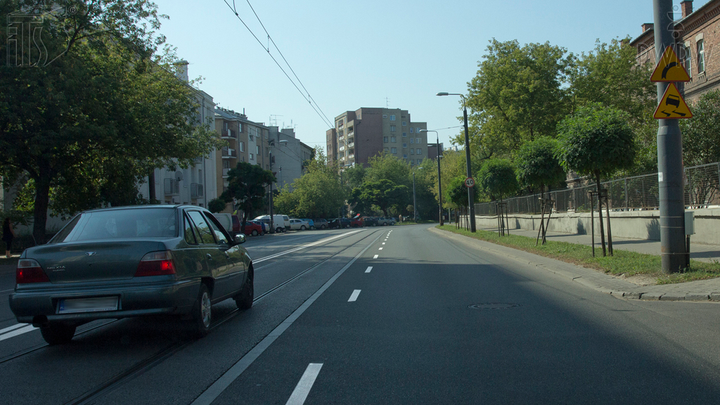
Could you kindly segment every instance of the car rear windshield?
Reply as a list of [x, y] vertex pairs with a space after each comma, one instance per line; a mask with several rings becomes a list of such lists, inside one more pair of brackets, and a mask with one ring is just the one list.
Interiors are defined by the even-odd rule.
[[48, 243], [56, 243], [105, 239], [138, 238], [164, 238], [177, 236], [176, 211], [172, 208], [149, 208], [145, 209], [126, 209], [91, 212], [83, 213], [75, 218]]

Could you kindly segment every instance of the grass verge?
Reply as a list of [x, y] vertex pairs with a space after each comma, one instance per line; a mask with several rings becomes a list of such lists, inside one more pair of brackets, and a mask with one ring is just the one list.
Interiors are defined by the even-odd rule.
[[443, 225], [436, 228], [469, 237], [509, 247], [602, 271], [617, 276], [625, 275], [627, 277], [638, 275], [647, 275], [657, 278], [657, 284], [665, 284], [678, 283], [720, 277], [720, 263], [708, 263], [691, 260], [690, 268], [681, 273], [667, 274], [662, 273], [661, 261], [659, 256], [614, 249], [614, 256], [603, 256], [592, 257], [592, 250], [590, 246], [561, 242], [549, 241], [544, 245], [535, 246], [535, 238], [516, 235], [500, 236], [494, 232], [482, 230], [472, 233], [464, 229], [458, 229], [453, 225]]

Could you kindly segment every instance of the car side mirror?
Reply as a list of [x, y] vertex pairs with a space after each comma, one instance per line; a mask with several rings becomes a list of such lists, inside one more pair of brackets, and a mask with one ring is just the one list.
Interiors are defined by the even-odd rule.
[[246, 239], [245, 235], [243, 234], [236, 234], [234, 239], [235, 239], [236, 244], [240, 244], [245, 243]]

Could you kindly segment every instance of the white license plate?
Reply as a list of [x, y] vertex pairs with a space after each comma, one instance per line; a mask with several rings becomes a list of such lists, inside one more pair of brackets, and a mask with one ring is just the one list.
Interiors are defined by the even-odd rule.
[[76, 313], [95, 312], [114, 311], [118, 310], [118, 304], [119, 300], [117, 296], [112, 296], [108, 297], [99, 297], [70, 299], [60, 299], [58, 305], [58, 313], [61, 314]]

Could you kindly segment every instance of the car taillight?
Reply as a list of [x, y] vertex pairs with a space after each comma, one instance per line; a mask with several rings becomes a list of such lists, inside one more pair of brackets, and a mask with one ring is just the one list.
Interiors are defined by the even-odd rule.
[[152, 252], [145, 255], [140, 262], [135, 274], [136, 277], [146, 276], [167, 275], [175, 274], [175, 269], [171, 253], [168, 251], [160, 251], [156, 252]]
[[23, 284], [45, 282], [51, 282], [38, 262], [32, 259], [19, 259], [16, 270], [16, 284]]

